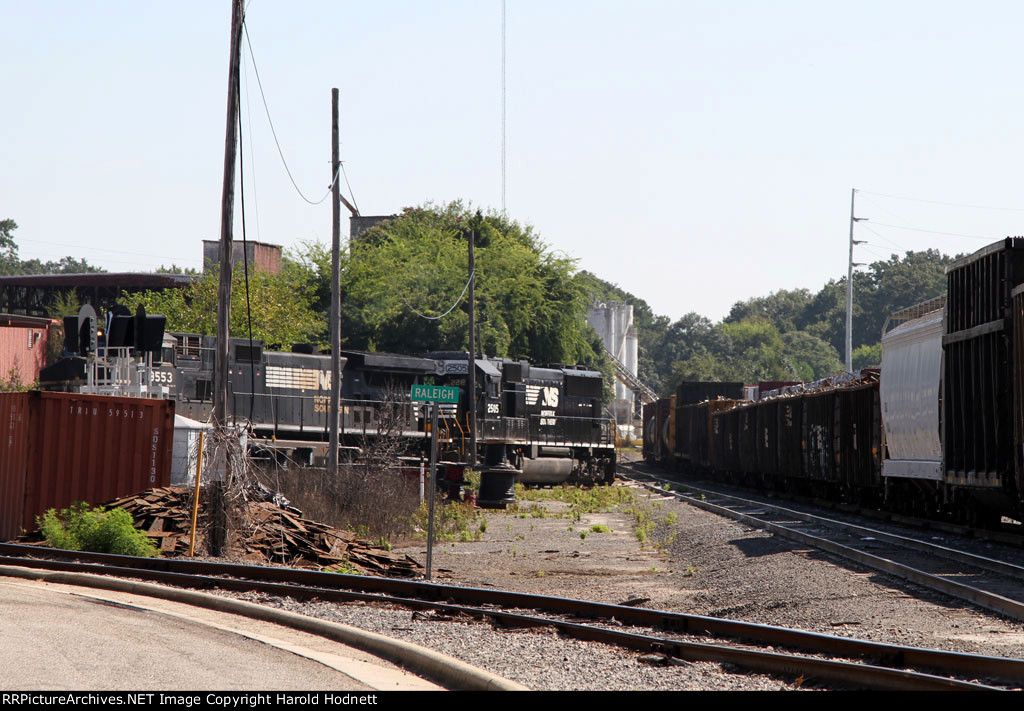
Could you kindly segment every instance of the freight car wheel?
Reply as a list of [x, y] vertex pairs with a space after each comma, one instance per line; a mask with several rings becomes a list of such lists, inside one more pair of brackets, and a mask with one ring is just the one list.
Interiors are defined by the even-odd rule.
[[616, 475], [616, 465], [614, 460], [609, 460], [604, 467], [604, 474], [603, 483], [609, 485], [614, 484]]

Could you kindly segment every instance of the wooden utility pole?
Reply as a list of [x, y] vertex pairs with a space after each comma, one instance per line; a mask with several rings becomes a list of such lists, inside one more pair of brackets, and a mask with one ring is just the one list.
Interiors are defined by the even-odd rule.
[[338, 115], [339, 92], [338, 88], [332, 88], [332, 97], [332, 264], [330, 322], [331, 350], [331, 390], [328, 421], [329, 435], [328, 472], [334, 477], [338, 473], [340, 393], [341, 387], [341, 327], [340, 310], [341, 306], [340, 279], [340, 189], [338, 175], [340, 169]]
[[475, 230], [470, 230], [468, 234], [468, 250], [469, 290], [468, 294], [469, 316], [468, 330], [469, 334], [469, 357], [467, 363], [467, 393], [469, 408], [470, 447], [467, 462], [470, 467], [475, 467], [477, 460], [476, 413], [475, 362], [476, 354], [475, 317], [475, 264], [474, 260]]
[[220, 277], [218, 298], [216, 367], [214, 375], [213, 416], [215, 429], [222, 430], [227, 424], [229, 331], [233, 256], [232, 235], [238, 113], [239, 89], [240, 42], [244, 15], [243, 0], [232, 0], [232, 11], [226, 130], [223, 177], [220, 248]]

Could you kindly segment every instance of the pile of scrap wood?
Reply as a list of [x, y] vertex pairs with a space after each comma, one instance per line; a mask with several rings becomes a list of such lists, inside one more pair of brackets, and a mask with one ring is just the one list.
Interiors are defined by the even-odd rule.
[[[231, 517], [232, 522], [229, 546], [233, 555], [258, 563], [273, 562], [311, 568], [330, 568], [343, 572], [355, 572], [398, 577], [409, 577], [421, 574], [421, 566], [410, 557], [396, 554], [357, 538], [354, 534], [303, 518], [298, 514], [265, 501], [245, 501]], [[106, 506], [123, 508], [132, 515], [135, 525], [155, 541], [164, 555], [188, 555], [193, 491], [182, 486], [150, 489], [112, 502]], [[209, 527], [208, 506], [201, 502], [196, 538], [196, 554], [206, 553]]]

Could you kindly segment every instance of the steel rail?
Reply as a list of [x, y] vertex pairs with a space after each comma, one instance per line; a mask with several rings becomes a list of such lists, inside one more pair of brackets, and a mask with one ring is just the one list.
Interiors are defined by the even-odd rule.
[[1000, 687], [934, 675], [911, 670], [718, 645], [643, 635], [600, 627], [488, 609], [475, 608], [428, 601], [317, 588], [197, 576], [161, 571], [144, 571], [98, 565], [52, 561], [45, 561], [66, 572], [143, 575], [148, 578], [190, 586], [219, 587], [325, 600], [369, 600], [492, 620], [504, 627], [515, 628], [534, 627], [553, 627], [559, 632], [580, 640], [610, 644], [638, 651], [659, 653], [679, 659], [733, 664], [750, 671], [880, 690], [927, 691], [958, 690], [1000, 690]]
[[[150, 559], [60, 550], [0, 543], [0, 557], [0, 564], [78, 572], [97, 572], [96, 563], [110, 565], [105, 573], [185, 586], [242, 591], [260, 590], [272, 594], [342, 601], [384, 601], [412, 607], [428, 607], [495, 617], [512, 614], [498, 610], [451, 606], [452, 601], [481, 604], [600, 619], [694, 635], [710, 635], [850, 658], [859, 658], [890, 666], [935, 670], [950, 674], [999, 679], [1018, 684], [1024, 682], [1024, 660], [966, 654], [930, 649], [899, 646], [753, 623], [635, 607], [497, 590], [438, 585], [432, 583], [291, 569], [166, 559]], [[554, 621], [546, 619], [531, 624], [554, 625]], [[92, 563], [72, 562], [61, 558], [96, 561]]]
[[[641, 485], [664, 495], [671, 495], [699, 508], [742, 522], [746, 524], [859, 563], [867, 567], [887, 573], [941, 593], [1017, 620], [1024, 620], [1024, 602], [1015, 600], [930, 574], [920, 570], [817, 536], [800, 531], [694, 497], [638, 481]], [[727, 495], [713, 492], [715, 496], [725, 499], [736, 499]], [[759, 508], [772, 508], [767, 504], [756, 503]], [[744, 502], [749, 500], [737, 499]]]
[[[969, 564], [978, 568], [1024, 581], [1024, 567], [1003, 561], [916, 539], [889, 533], [847, 522], [830, 519], [765, 502], [758, 501], [695, 486], [687, 483], [682, 485], [704, 495], [712, 494], [753, 507], [762, 508], [809, 523], [875, 539], [920, 552], [942, 556], [946, 559]], [[683, 492], [674, 491], [664, 493], [682, 494]], [[661, 480], [670, 483], [678, 483], [668, 480]]]

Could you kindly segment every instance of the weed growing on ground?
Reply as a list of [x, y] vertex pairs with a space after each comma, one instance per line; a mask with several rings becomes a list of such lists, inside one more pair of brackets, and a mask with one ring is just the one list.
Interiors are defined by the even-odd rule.
[[590, 532], [597, 533], [605, 533], [612, 532], [612, 529], [604, 525], [596, 524], [590, 527]]
[[656, 547], [660, 551], [674, 543], [678, 536], [678, 532], [676, 528], [677, 518], [676, 512], [669, 512], [659, 517], [664, 508], [663, 503], [659, 501], [650, 502], [640, 501], [635, 501], [628, 511], [635, 520], [634, 533], [641, 545], [657, 538]]
[[576, 486], [561, 486], [544, 489], [538, 488], [527, 488], [520, 484], [516, 484], [516, 498], [521, 501], [558, 501], [570, 504], [570, 510], [584, 514], [589, 513], [608, 512], [614, 507], [633, 502], [637, 496], [634, 489], [622, 486], [596, 486], [588, 488]]
[[323, 572], [330, 572], [349, 575], [364, 575], [363, 571], [353, 566], [347, 558], [340, 563], [322, 568]]
[[41, 517], [37, 517], [37, 524], [49, 544], [56, 548], [146, 557], [154, 557], [160, 555], [157, 547], [143, 532], [135, 528], [131, 515], [123, 509], [117, 508], [106, 510], [101, 507], [90, 509], [86, 502], [78, 502], [59, 512], [51, 508]]
[[[450, 541], [457, 540], [463, 542], [468, 542], [481, 540], [483, 533], [479, 524], [471, 531], [472, 524], [479, 519], [483, 518], [483, 514], [472, 505], [464, 502], [444, 502], [435, 507], [435, 541]], [[418, 535], [426, 540], [429, 521], [429, 510], [427, 504], [423, 503], [416, 511], [413, 518]], [[485, 523], [482, 528], [487, 529]]]

